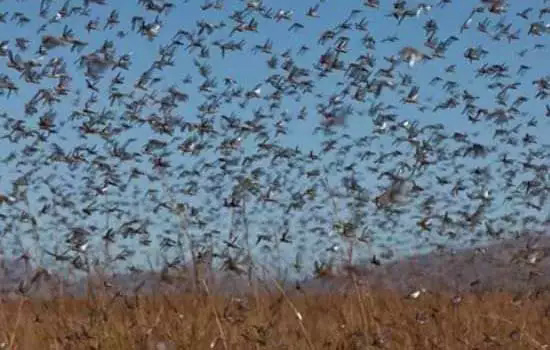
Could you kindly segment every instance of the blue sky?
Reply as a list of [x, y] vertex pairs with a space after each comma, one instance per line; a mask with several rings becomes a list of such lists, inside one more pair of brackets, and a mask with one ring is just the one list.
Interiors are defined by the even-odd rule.
[[[251, 52], [251, 48], [269, 39], [273, 40], [273, 53], [281, 53], [290, 48], [297, 66], [313, 70], [313, 65], [331, 44], [318, 45], [317, 41], [323, 31], [336, 26], [347, 18], [353, 9], [362, 10], [350, 21], [357, 22], [364, 17], [368, 23], [369, 32], [376, 40], [376, 50], [365, 49], [360, 40], [365, 33], [350, 30], [344, 34], [350, 37], [349, 50], [343, 57], [349, 63], [361, 55], [371, 54], [378, 60], [374, 70], [390, 66], [383, 58], [396, 55], [403, 46], [412, 46], [428, 52], [422, 27], [429, 18], [435, 19], [439, 27], [437, 37], [443, 40], [454, 34], [460, 39], [449, 47], [445, 58], [418, 64], [411, 68], [404, 64], [398, 67], [397, 72], [410, 74], [420, 89], [420, 100], [429, 107], [422, 113], [416, 107], [399, 103], [395, 93], [384, 93], [377, 102], [397, 105], [398, 120], [417, 120], [421, 123], [443, 123], [447, 132], [479, 132], [476, 142], [498, 145], [499, 152], [509, 152], [512, 157], [522, 150], [517, 147], [509, 147], [492, 140], [495, 126], [488, 121], [472, 125], [461, 112], [463, 106], [452, 110], [432, 112], [432, 107], [448, 98], [439, 85], [433, 87], [428, 84], [435, 75], [458, 82], [460, 91], [465, 89], [479, 97], [478, 104], [490, 109], [497, 107], [494, 101], [495, 92], [487, 89], [490, 79], [475, 79], [475, 72], [483, 63], [508, 65], [511, 78], [503, 80], [507, 83], [518, 81], [522, 83], [520, 90], [510, 92], [510, 102], [521, 94], [530, 98], [521, 108], [524, 120], [511, 121], [509, 127], [536, 117], [539, 126], [521, 130], [538, 137], [539, 144], [548, 144], [544, 136], [550, 131], [549, 118], [545, 118], [545, 102], [534, 98], [536, 91], [532, 81], [548, 74], [547, 64], [548, 48], [532, 50], [535, 44], [548, 44], [547, 36], [526, 36], [530, 23], [538, 20], [538, 8], [545, 6], [542, 0], [529, 3], [535, 8], [529, 21], [514, 15], [526, 6], [525, 2], [512, 1], [507, 14], [500, 17], [486, 12], [475, 16], [470, 28], [459, 34], [460, 27], [478, 1], [456, 1], [442, 8], [434, 5], [430, 12], [404, 21], [398, 26], [396, 20], [386, 16], [391, 10], [391, 2], [383, 2], [379, 11], [363, 6], [361, 1], [325, 1], [320, 3], [318, 19], [304, 16], [315, 1], [264, 1], [264, 6], [294, 11], [293, 20], [276, 22], [254, 14], [259, 23], [257, 33], [236, 33], [229, 39], [228, 34], [234, 24], [227, 16], [246, 5], [244, 1], [226, 1], [222, 11], [211, 10], [202, 11], [198, 1], [174, 1], [176, 7], [169, 15], [160, 17], [163, 23], [159, 36], [150, 42], [131, 30], [131, 17], [143, 16], [147, 22], [154, 21], [155, 14], [146, 11], [134, 1], [109, 1], [107, 6], [92, 5], [89, 17], [75, 15], [48, 26], [45, 33], [37, 34], [37, 28], [48, 20], [38, 17], [39, 1], [0, 1], [0, 12], [8, 11], [8, 21], [14, 12], [22, 11], [32, 22], [20, 27], [10, 23], [0, 23], [0, 40], [10, 39], [9, 47], [16, 52], [14, 45], [15, 38], [24, 37], [32, 40], [28, 51], [19, 53], [23, 59], [39, 58], [35, 53], [42, 34], [61, 35], [65, 25], [73, 29], [75, 36], [89, 43], [82, 55], [98, 49], [106, 39], [114, 41], [117, 55], [131, 54], [132, 66], [124, 74], [126, 83], [119, 90], [129, 93], [140, 75], [156, 60], [159, 47], [167, 44], [178, 30], [196, 31], [196, 21], [204, 19], [211, 23], [224, 22], [227, 26], [206, 38], [209, 43], [219, 40], [246, 40], [243, 52], [231, 52], [223, 59], [218, 49], [211, 45], [209, 63], [221, 89], [224, 77], [233, 77], [246, 92], [271, 74], [266, 64], [269, 55]], [[324, 137], [322, 133], [312, 134], [320, 119], [314, 107], [344, 88], [336, 83], [344, 80], [341, 73], [334, 73], [330, 77], [316, 82], [315, 93], [323, 94], [323, 98], [305, 94], [298, 102], [286, 97], [281, 109], [294, 116], [305, 106], [309, 114], [305, 121], [295, 119], [288, 124], [288, 135], [281, 137], [278, 143], [293, 148], [297, 146], [305, 153], [318, 152]], [[175, 56], [175, 66], [156, 73], [162, 79], [155, 87], [161, 92], [174, 85], [189, 95], [189, 101], [177, 109], [177, 114], [189, 121], [196, 121], [197, 106], [205, 101], [196, 90], [201, 81], [193, 64], [197, 51], [192, 54], [180, 47]], [[55, 48], [42, 61], [58, 56], [66, 60], [72, 80], [72, 94], [56, 106], [57, 122], [67, 121], [59, 134], [48, 139], [68, 151], [81, 143], [101, 143], [98, 139], [80, 140], [68, 118], [74, 108], [72, 103], [76, 89], [81, 89], [80, 109], [90, 94], [86, 87], [82, 69], [73, 64], [80, 55], [65, 48]], [[2, 96], [0, 110], [33, 126], [41, 112], [32, 117], [25, 116], [23, 104], [33, 96], [39, 87], [53, 87], [55, 79], [36, 87], [18, 80], [17, 71], [2, 69], [21, 87], [17, 96]], [[353, 103], [355, 113], [349, 117], [348, 126], [338, 131], [356, 138], [372, 134], [374, 127], [371, 119], [364, 113], [374, 101], [370, 99], [364, 103]], [[512, 31], [520, 29], [520, 40], [512, 42], [491, 40], [476, 30], [477, 23], [486, 17], [495, 25], [501, 18], [505, 24], [512, 23]], [[391, 234], [378, 230], [379, 242], [392, 247], [400, 254], [415, 252], [416, 235], [406, 230]], [[305, 237], [284, 251], [283, 256], [291, 262], [297, 251], [321, 252], [335, 242], [335, 237], [322, 238], [323, 243], [316, 247], [316, 237]], [[101, 28], [110, 12], [118, 9], [121, 24], [117, 28], [87, 34], [84, 27], [89, 20], [99, 18]], [[224, 105], [218, 114], [234, 114], [243, 119], [251, 119], [254, 108], [268, 105], [263, 102], [253, 102], [244, 110], [235, 103]], [[148, 127], [136, 127], [121, 136], [120, 143], [131, 136], [138, 140], [128, 150], [138, 151], [153, 134]], [[62, 165], [55, 172], [61, 183], [73, 183], [75, 195], [84, 188], [80, 182], [83, 172], [70, 172]], [[11, 182], [23, 168], [11, 164], [0, 169], [0, 193], [11, 191]], [[61, 240], [66, 230], [55, 225], [41, 233], [40, 246], [49, 246]], [[465, 49], [479, 45], [489, 52], [484, 61], [470, 63], [463, 56]], [[361, 181], [374, 195], [381, 184], [373, 174], [362, 173]], [[135, 216], [142, 218], [151, 212], [143, 199], [142, 206], [131, 205]], [[3, 156], [23, 147], [0, 139]], [[195, 160], [189, 156], [175, 156], [172, 163], [192, 167]], [[382, 137], [374, 143], [387, 151], [392, 151], [391, 137]], [[243, 152], [250, 154], [257, 152], [254, 139], [246, 139]], [[97, 86], [106, 92], [113, 73], [109, 71]], [[338, 187], [341, 176], [337, 170], [327, 177], [331, 185]], [[36, 199], [47, 190], [39, 185], [29, 191], [29, 196]], [[97, 109], [109, 108], [108, 97], [100, 95]], [[159, 231], [166, 219], [153, 214], [151, 218]], [[135, 182], [143, 193], [159, 184]], [[150, 250], [139, 248], [138, 261], [143, 262], [147, 254], [156, 255]], [[287, 30], [295, 20], [305, 27], [295, 33]], [[532, 66], [524, 76], [516, 76], [520, 64]], [[53, 16], [64, 2], [54, 1], [48, 18]], [[210, 194], [200, 194], [198, 198], [185, 198], [192, 203], [198, 203]], [[4, 237], [4, 246], [13, 246], [14, 239], [11, 235]], [[301, 56], [295, 55], [303, 44], [311, 49]], [[101, 226], [106, 218], [91, 218], [91, 223]], [[35, 243], [24, 236], [22, 245], [31, 248]], [[185, 86], [182, 81], [190, 73], [194, 83]], [[454, 64], [457, 70], [452, 74], [446, 73], [444, 68]], [[219, 212], [220, 228], [229, 215]], [[279, 213], [264, 215], [274, 217], [275, 223], [283, 221]], [[397, 36], [399, 41], [383, 43], [383, 38]], [[494, 158], [478, 160], [480, 166], [488, 165]], [[115, 37], [118, 30], [128, 32], [124, 39]], [[492, 190], [497, 193], [501, 185], [496, 178]], [[113, 111], [121, 114], [123, 107], [114, 104]], [[516, 54], [523, 49], [530, 50], [523, 58]], [[422, 181], [428, 185], [434, 179], [427, 176]], [[306, 181], [296, 186], [303, 189], [309, 187]], [[31, 212], [40, 209], [31, 202]], [[418, 2], [410, 1], [408, 5], [414, 8]], [[123, 242], [133, 248], [136, 242]], [[289, 170], [287, 181], [294, 181]], [[468, 167], [476, 165], [466, 158]], [[256, 231], [265, 230], [265, 226], [257, 226]], [[33, 249], [38, 260], [41, 252]], [[78, 1], [71, 1], [72, 6], [80, 5]], [[265, 93], [272, 90], [264, 84]], [[353, 153], [345, 159], [353, 161]], [[227, 181], [226, 193], [231, 190]], [[44, 175], [53, 169], [44, 169]], [[215, 153], [207, 157], [219, 157]], [[269, 227], [275, 232], [281, 229]], [[548, 22], [549, 16], [541, 20]], [[544, 209], [548, 212], [548, 201]], [[433, 241], [441, 238], [429, 237]]]

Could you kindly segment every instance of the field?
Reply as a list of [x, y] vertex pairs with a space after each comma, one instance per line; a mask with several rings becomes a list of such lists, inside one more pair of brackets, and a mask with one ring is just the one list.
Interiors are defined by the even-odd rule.
[[88, 298], [58, 298], [44, 301], [25, 299], [3, 301], [0, 313], [1, 348], [6, 349], [444, 349], [545, 349], [550, 342], [550, 294], [546, 293], [521, 297], [507, 292], [470, 293], [459, 296], [444, 293], [422, 294], [416, 299], [388, 290], [379, 290], [355, 284], [348, 292], [337, 294], [317, 294], [310, 292], [268, 292], [259, 290], [246, 296], [217, 297], [205, 292], [177, 295], [125, 296], [112, 293], [91, 294]]
[[[123, 278], [105, 280], [98, 276], [82, 286], [80, 292], [50, 293], [48, 298], [38, 297], [36, 291], [45, 289], [45, 281], [34, 289], [23, 284], [24, 293], [17, 292], [3, 298], [0, 310], [0, 348], [7, 349], [319, 349], [546, 349], [550, 343], [550, 295], [545, 258], [536, 266], [517, 263], [529, 239], [514, 239], [487, 247], [482, 254], [477, 250], [468, 250], [444, 256], [433, 253], [369, 269], [347, 269], [301, 284], [270, 280], [245, 283], [246, 279], [228, 275], [229, 279], [203, 280], [192, 289], [184, 290], [185, 282], [178, 284], [183, 274], [174, 273], [167, 281], [153, 275], [125, 278], [135, 283], [123, 285]], [[546, 237], [539, 238], [535, 246], [544, 250], [550, 243]]]
[[[448, 254], [432, 253], [377, 266], [328, 271], [318, 278], [300, 283], [256, 279], [252, 282], [232, 274], [203, 275], [199, 284], [189, 283], [189, 271], [177, 270], [164, 275], [147, 273], [109, 277], [99, 274], [83, 283], [56, 289], [56, 279], [51, 277], [23, 278], [15, 273], [22, 267], [12, 264], [12, 280], [26, 280], [22, 285], [14, 284], [10, 293], [5, 293], [0, 310], [0, 349], [328, 349], [546, 349], [550, 343], [550, 299], [548, 259], [544, 256], [534, 265], [523, 262], [527, 246], [544, 252], [550, 245], [550, 239], [545, 236], [531, 237], [527, 236], [503, 241], [481, 249], [471, 249]], [[3, 284], [5, 290], [8, 285], [5, 270]]]

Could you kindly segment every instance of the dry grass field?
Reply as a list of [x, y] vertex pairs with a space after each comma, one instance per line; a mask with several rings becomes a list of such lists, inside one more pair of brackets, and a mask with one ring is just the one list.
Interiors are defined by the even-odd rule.
[[[273, 280], [257, 281], [249, 285], [244, 279], [229, 274], [224, 278], [207, 278], [209, 282], [201, 281], [194, 292], [190, 291], [185, 271], [175, 271], [167, 281], [152, 273], [133, 276], [127, 275], [104, 279], [98, 275], [88, 283], [80, 283], [76, 289], [65, 288], [60, 295], [51, 286], [55, 279], [37, 279], [34, 288], [27, 282], [14, 287], [2, 297], [0, 307], [0, 349], [350, 349], [550, 349], [550, 269], [548, 255], [543, 253], [535, 263], [524, 263], [525, 250], [546, 252], [550, 246], [550, 237], [541, 237], [507, 240], [487, 247], [481, 251], [475, 249], [444, 255], [433, 253], [378, 266], [333, 271], [319, 278], [299, 284], [278, 282]], [[6, 289], [7, 276], [1, 286]], [[12, 281], [17, 281], [17, 274], [13, 274]]]
[[258, 291], [238, 298], [234, 296], [217, 297], [206, 292], [177, 295], [126, 296], [113, 293], [90, 294], [87, 298], [57, 298], [52, 300], [22, 299], [3, 300], [0, 310], [0, 348], [7, 349], [344, 349], [545, 349], [550, 343], [550, 293], [524, 295], [502, 292], [467, 293], [459, 296], [447, 293], [421, 293], [416, 299], [391, 290], [378, 290], [354, 283], [348, 291], [336, 294], [319, 294], [297, 290], [276, 292]]

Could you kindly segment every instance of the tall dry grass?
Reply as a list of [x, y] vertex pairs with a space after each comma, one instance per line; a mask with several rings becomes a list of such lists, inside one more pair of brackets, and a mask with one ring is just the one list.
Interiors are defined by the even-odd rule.
[[270, 349], [545, 349], [550, 342], [550, 293], [516, 295], [504, 292], [471, 293], [458, 296], [444, 293], [422, 293], [416, 300], [391, 290], [380, 290], [353, 283], [354, 287], [340, 293], [319, 293], [277, 288], [261, 290], [238, 298], [234, 296], [219, 296], [215, 291], [203, 288], [196, 293], [127, 296], [105, 290], [90, 293], [87, 298], [65, 297], [43, 300], [25, 298], [4, 300], [0, 306], [0, 348], [9, 349]]

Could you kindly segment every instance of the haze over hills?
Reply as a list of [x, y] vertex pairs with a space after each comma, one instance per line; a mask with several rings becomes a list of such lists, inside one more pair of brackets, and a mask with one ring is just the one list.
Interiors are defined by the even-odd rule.
[[[442, 250], [395, 260], [378, 266], [369, 261], [352, 269], [360, 283], [378, 289], [393, 289], [403, 293], [422, 288], [432, 292], [452, 292], [459, 293], [503, 290], [510, 292], [535, 292], [550, 286], [550, 235], [546, 233], [535, 233], [491, 243], [480, 247], [452, 251]], [[31, 286], [26, 294], [41, 297], [50, 297], [62, 292], [73, 296], [82, 297], [88, 292], [88, 281], [85, 277], [63, 284], [63, 290], [59, 287], [63, 277], [53, 273], [41, 275], [40, 270], [26, 267], [24, 261], [4, 261], [0, 273], [0, 284], [2, 288], [2, 294], [14, 296], [20, 294], [20, 281], [25, 280], [25, 286]], [[104, 280], [110, 292], [120, 291], [125, 294], [140, 294], [188, 292], [192, 291], [193, 279], [191, 269], [187, 271], [179, 270], [159, 272], [145, 271], [112, 275], [94, 273], [90, 274], [96, 286], [102, 287]], [[287, 287], [292, 289], [297, 285], [303, 290], [315, 293], [340, 292], [353, 287], [351, 279], [340, 269], [340, 274], [299, 281], [287, 281]], [[251, 292], [246, 276], [239, 276], [233, 273], [214, 272], [210, 277], [204, 277], [209, 283], [212, 290], [222, 294], [239, 294]], [[259, 283], [262, 289], [271, 283], [267, 280]], [[30, 282], [39, 272], [35, 282]]]
[[[375, 288], [391, 288], [404, 291], [423, 288], [434, 291], [454, 291], [458, 292], [499, 290], [510, 291], [525, 291], [550, 286], [550, 235], [543, 234], [527, 234], [518, 238], [513, 238], [491, 243], [487, 245], [478, 247], [452, 251], [447, 250], [414, 256], [399, 260], [380, 266], [375, 267], [369, 263], [358, 267], [353, 271], [362, 279], [368, 280], [369, 285]], [[341, 282], [346, 279], [336, 277], [331, 280], [313, 282], [308, 285], [312, 288], [326, 288], [330, 289], [336, 286], [342, 286]]]

